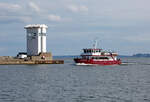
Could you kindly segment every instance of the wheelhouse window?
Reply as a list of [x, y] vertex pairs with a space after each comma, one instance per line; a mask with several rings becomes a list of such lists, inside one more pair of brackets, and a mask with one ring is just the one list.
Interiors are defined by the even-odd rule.
[[92, 57], [92, 59], [110, 59], [107, 57]]

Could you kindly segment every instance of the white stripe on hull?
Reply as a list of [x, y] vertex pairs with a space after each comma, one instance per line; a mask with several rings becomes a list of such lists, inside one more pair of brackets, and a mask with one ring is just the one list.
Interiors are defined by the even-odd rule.
[[93, 65], [95, 64], [90, 64], [80, 63], [76, 63], [76, 65]]

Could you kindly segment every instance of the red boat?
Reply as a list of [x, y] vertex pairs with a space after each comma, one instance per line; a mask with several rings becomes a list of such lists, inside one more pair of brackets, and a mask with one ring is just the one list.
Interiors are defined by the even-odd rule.
[[101, 50], [103, 49], [98, 49], [97, 50], [96, 45], [95, 43], [94, 48], [84, 49], [83, 48], [83, 52], [80, 56], [80, 58], [74, 58], [75, 63], [78, 65], [119, 65], [121, 64], [121, 60], [119, 59], [117, 59], [118, 54], [114, 52], [108, 52]]

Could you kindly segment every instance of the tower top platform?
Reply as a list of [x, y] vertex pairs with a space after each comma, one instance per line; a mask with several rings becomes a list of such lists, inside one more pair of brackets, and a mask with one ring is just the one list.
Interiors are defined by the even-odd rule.
[[44, 24], [30, 24], [24, 27], [25, 29], [32, 28], [48, 28], [48, 26]]

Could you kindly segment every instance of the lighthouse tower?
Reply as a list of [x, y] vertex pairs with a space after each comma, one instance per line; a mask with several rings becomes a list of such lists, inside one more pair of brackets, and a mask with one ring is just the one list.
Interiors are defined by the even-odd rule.
[[27, 55], [30, 56], [39, 55], [39, 53], [46, 53], [46, 31], [48, 27], [49, 26], [47, 26], [44, 24], [34, 24], [32, 25], [28, 25], [24, 27], [26, 29], [27, 35]]

